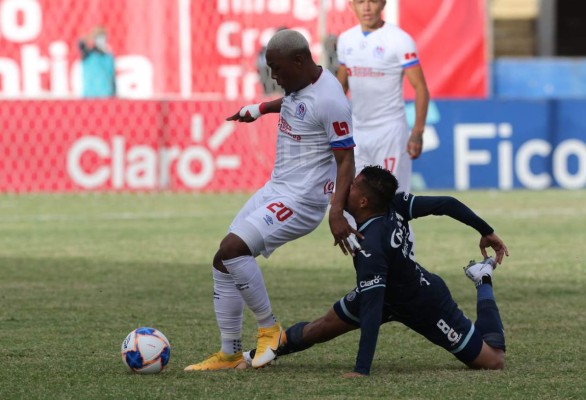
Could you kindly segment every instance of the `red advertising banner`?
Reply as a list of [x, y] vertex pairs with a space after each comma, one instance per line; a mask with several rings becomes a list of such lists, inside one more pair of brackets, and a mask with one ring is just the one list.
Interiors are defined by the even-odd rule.
[[[0, 97], [19, 98], [56, 98], [79, 97], [81, 92], [80, 56], [77, 42], [98, 24], [106, 28], [110, 45], [116, 57], [116, 80], [119, 97], [144, 99], [178, 96], [182, 98], [212, 100], [256, 99], [262, 95], [256, 69], [257, 53], [279, 26], [300, 30], [310, 41], [314, 55], [319, 58], [322, 53], [320, 32], [335, 36], [357, 23], [347, 0], [325, 0], [325, 18], [320, 18], [321, 0], [83, 0], [0, 0]], [[398, 23], [415, 38], [433, 98], [486, 97], [487, 87], [485, 0], [428, 0], [424, 1], [387, 0], [387, 11], [396, 9]]]
[[[400, 26], [412, 35], [418, 47], [419, 54], [426, 76], [432, 98], [486, 98], [488, 91], [488, 54], [486, 34], [487, 8], [484, 0], [428, 0], [424, 2], [400, 1]], [[412, 98], [412, 91], [409, 86], [405, 91], [406, 97]]]
[[229, 122], [224, 119], [238, 110], [241, 105], [231, 102], [153, 101], [122, 100], [74, 100], [70, 101], [5, 101], [0, 103], [0, 192], [28, 192], [115, 191], [187, 190], [206, 191], [249, 191], [257, 189], [269, 178], [274, 164], [277, 115], [268, 115], [251, 124]]

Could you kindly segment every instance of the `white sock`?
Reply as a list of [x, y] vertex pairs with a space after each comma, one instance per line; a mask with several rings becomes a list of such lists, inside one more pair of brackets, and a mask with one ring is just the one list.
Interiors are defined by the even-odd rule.
[[219, 329], [220, 329], [222, 346], [221, 351], [227, 354], [234, 354], [242, 350], [242, 342], [241, 342], [244, 302], [239, 292], [231, 275], [223, 273], [212, 267], [213, 272], [214, 288], [214, 308]]
[[230, 273], [244, 301], [254, 314], [260, 327], [271, 327], [277, 322], [273, 315], [270, 302], [261, 271], [254, 257], [250, 256], [242, 256], [228, 260], [222, 260], [223, 264]]

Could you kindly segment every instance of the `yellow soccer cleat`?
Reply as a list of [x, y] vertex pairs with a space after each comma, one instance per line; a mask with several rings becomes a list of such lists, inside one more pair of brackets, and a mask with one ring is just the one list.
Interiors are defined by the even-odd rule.
[[284, 332], [278, 322], [276, 324], [268, 328], [259, 328], [258, 333], [258, 338], [256, 350], [254, 357], [252, 360], [252, 367], [256, 368], [260, 368], [268, 364], [277, 357], [277, 350], [281, 344], [284, 336]]
[[196, 364], [190, 365], [183, 370], [186, 371], [210, 371], [232, 369], [245, 369], [247, 365], [243, 357], [242, 351], [233, 355], [229, 355], [220, 351], [215, 353], [205, 360]]

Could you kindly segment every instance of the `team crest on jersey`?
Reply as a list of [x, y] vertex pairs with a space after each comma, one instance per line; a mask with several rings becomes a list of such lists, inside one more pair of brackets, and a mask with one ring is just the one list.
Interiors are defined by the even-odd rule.
[[350, 302], [354, 300], [356, 297], [356, 291], [354, 290], [352, 290], [345, 296], [346, 300]]
[[332, 180], [328, 179], [324, 185], [324, 195], [327, 194], [332, 194], [335, 186], [334, 182]]
[[306, 107], [305, 103], [301, 102], [297, 105], [297, 106], [295, 114], [296, 117], [302, 120], [303, 120], [307, 110]]
[[385, 51], [384, 47], [380, 46], [377, 46], [373, 51], [373, 57], [375, 58], [382, 59], [384, 56]]

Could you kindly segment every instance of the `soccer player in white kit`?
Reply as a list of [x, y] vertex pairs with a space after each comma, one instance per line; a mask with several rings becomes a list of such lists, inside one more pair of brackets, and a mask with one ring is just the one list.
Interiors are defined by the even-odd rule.
[[267, 60], [272, 76], [285, 91], [283, 98], [269, 102], [247, 106], [228, 119], [243, 122], [252, 122], [264, 113], [279, 112], [276, 161], [270, 180], [250, 198], [234, 219], [214, 258], [213, 264], [214, 294], [214, 307], [221, 336], [221, 350], [199, 363], [188, 366], [187, 371], [217, 370], [247, 367], [242, 354], [242, 324], [244, 305], [249, 306], [259, 325], [257, 351], [251, 365], [257, 369], [269, 363], [275, 358], [277, 349], [283, 340], [284, 332], [274, 316], [260, 268], [254, 258], [260, 254], [267, 258], [277, 247], [312, 232], [321, 222], [326, 212], [335, 185], [338, 194], [332, 202], [329, 214], [329, 225], [335, 240], [345, 254], [351, 252], [348, 238], [351, 233], [362, 237], [347, 221], [342, 214], [354, 173], [352, 121], [349, 103], [340, 84], [330, 72], [314, 64], [307, 41], [298, 31], [282, 30], [273, 35], [267, 46]]
[[[413, 159], [418, 158], [421, 154], [425, 124], [429, 99], [429, 93], [414, 41], [406, 32], [382, 19], [382, 13], [386, 4], [386, 0], [349, 0], [360, 23], [342, 33], [338, 38], [337, 51], [340, 64], [337, 74], [338, 79], [346, 92], [350, 90], [353, 125], [353, 134], [356, 145], [355, 153], [356, 171], [360, 171], [367, 165], [380, 165], [394, 174], [399, 182], [399, 191], [409, 192]], [[403, 93], [403, 79], [405, 75], [415, 91], [415, 122], [410, 134], [405, 115]]]

